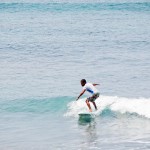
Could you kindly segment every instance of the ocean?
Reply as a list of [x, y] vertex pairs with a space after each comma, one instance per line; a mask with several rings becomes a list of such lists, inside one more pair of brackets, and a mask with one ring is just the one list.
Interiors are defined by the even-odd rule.
[[[150, 45], [150, 0], [69, 0], [2, 0], [0, 2], [0, 150], [68, 150], [150, 150]], [[94, 83], [100, 83], [97, 87], [100, 92], [100, 96], [96, 101], [98, 108], [95, 117], [89, 120], [80, 119], [77, 113], [89, 111], [84, 100], [90, 95], [86, 94], [76, 101], [76, 99], [82, 90], [80, 83], [80, 79], [85, 79], [89, 82]]]

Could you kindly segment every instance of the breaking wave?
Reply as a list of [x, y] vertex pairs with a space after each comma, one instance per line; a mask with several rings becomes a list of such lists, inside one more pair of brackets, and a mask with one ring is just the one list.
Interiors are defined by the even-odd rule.
[[[96, 115], [112, 115], [112, 113], [122, 114], [124, 115], [128, 114], [132, 115], [132, 114], [146, 118], [149, 118], [150, 120], [150, 98], [137, 98], [139, 99], [133, 98], [129, 98], [114, 96], [99, 96], [101, 97], [96, 100], [96, 103], [98, 107], [98, 111], [96, 111]], [[78, 116], [78, 113], [84, 112], [88, 112], [88, 109], [85, 102], [85, 98], [84, 98], [77, 101], [73, 101], [68, 104], [68, 109], [66, 114], [64, 115], [67, 116]], [[93, 105], [91, 105], [93, 110], [95, 110], [94, 109]]]

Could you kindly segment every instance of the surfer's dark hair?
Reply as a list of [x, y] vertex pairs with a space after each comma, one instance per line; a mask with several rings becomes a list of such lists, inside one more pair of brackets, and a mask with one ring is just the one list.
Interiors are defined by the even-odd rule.
[[81, 82], [85, 84], [86, 84], [86, 80], [84, 79], [82, 79]]

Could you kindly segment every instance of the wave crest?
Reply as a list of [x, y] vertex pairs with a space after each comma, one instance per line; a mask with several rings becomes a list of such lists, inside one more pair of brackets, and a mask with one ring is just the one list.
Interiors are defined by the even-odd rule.
[[[146, 118], [150, 118], [150, 98], [137, 98], [139, 99], [133, 98], [129, 98], [114, 96], [99, 96], [101, 97], [96, 100], [96, 103], [98, 107], [97, 115], [111, 115], [113, 112], [121, 114], [135, 114], [139, 116], [145, 117]], [[84, 98], [82, 99], [81, 99], [76, 102], [70, 102], [68, 105], [68, 110], [65, 116], [75, 116], [75, 117], [81, 112], [87, 112], [88, 110], [88, 109], [85, 102], [85, 98]], [[93, 110], [95, 110], [94, 109], [93, 105], [91, 105]]]

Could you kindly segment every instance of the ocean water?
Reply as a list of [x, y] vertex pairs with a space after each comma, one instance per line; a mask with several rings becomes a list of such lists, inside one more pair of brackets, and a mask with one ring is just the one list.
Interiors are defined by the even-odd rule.
[[[150, 150], [150, 45], [150, 4], [149, 0], [78, 0], [69, 0], [45, 0], [41, 1], [37, 0], [1, 0], [0, 3], [0, 150], [52, 150], [50, 149], [63, 150], [69, 149], [74, 150]], [[81, 90], [80, 79], [85, 78], [88, 82], [99, 83], [101, 85], [97, 87], [101, 93], [100, 97], [96, 100], [98, 107], [95, 117], [88, 121], [79, 119], [78, 113], [88, 111], [85, 101], [88, 95], [84, 95], [79, 101], [75, 101]]]

